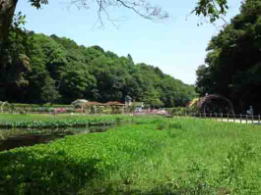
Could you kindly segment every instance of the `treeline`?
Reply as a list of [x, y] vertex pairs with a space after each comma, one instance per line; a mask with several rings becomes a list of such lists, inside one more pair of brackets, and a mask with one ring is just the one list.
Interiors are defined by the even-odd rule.
[[0, 54], [6, 57], [7, 65], [0, 65], [0, 100], [5, 100], [11, 102], [34, 103], [44, 103], [49, 102], [54, 103], [71, 103], [74, 99], [83, 98], [92, 101], [98, 101], [102, 102], [111, 101], [124, 101], [124, 98], [128, 95], [136, 101], [142, 101], [152, 106], [163, 106], [167, 107], [182, 106], [195, 96], [194, 87], [183, 83], [183, 82], [163, 73], [160, 69], [143, 63], [135, 65], [130, 54], [126, 57], [121, 57], [110, 51], [104, 51], [101, 47], [97, 46], [87, 47], [78, 45], [70, 39], [57, 37], [56, 35], [47, 36], [43, 34], [36, 34], [32, 32], [28, 32], [14, 26], [10, 35], [8, 47]]
[[212, 38], [207, 49], [208, 53], [205, 62], [207, 63], [199, 67], [197, 71], [197, 81], [196, 86], [198, 92], [202, 95], [206, 93], [217, 93], [225, 96], [231, 99], [237, 112], [245, 112], [252, 105], [256, 114], [261, 112], [260, 94], [261, 86], [261, 0], [246, 0], [241, 7], [241, 13], [232, 19], [231, 23], [226, 26], [218, 35]]

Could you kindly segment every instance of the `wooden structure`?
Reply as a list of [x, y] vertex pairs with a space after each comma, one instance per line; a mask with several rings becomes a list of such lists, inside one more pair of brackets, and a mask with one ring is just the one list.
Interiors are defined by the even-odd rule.
[[92, 101], [93, 102], [89, 101], [91, 102], [86, 102], [83, 107], [84, 111], [90, 113], [124, 113], [125, 109], [125, 104], [122, 103], [117, 101], [112, 101], [105, 103], [103, 103]]
[[235, 114], [233, 105], [231, 101], [227, 98], [223, 96], [216, 94], [209, 94], [211, 95], [206, 95], [206, 96], [199, 99], [197, 103], [197, 106], [200, 112], [203, 113], [218, 113]]

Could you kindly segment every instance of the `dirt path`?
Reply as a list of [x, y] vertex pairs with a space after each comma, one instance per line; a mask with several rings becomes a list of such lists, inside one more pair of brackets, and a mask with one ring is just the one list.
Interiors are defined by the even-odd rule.
[[217, 121], [224, 122], [232, 122], [237, 123], [248, 124], [252, 124], [261, 125], [261, 121], [249, 119], [248, 120], [244, 119], [230, 119], [224, 118], [220, 118], [218, 119], [217, 120]]

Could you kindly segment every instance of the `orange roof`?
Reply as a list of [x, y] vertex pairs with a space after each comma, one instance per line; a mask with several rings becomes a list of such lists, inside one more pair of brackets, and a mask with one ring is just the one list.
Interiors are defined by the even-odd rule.
[[94, 102], [88, 102], [84, 104], [88, 106], [95, 105], [104, 105], [102, 103], [93, 101]]
[[103, 106], [101, 105], [108, 106], [122, 106], [126, 105], [122, 103], [117, 101], [110, 101], [106, 103], [102, 103], [94, 101], [90, 102], [85, 103], [86, 106], [92, 106], [96, 105]]

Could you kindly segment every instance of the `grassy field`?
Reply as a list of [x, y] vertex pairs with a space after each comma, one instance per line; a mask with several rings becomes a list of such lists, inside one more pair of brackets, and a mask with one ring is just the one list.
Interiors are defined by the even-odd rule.
[[261, 194], [261, 127], [218, 122], [214, 121], [189, 118], [181, 118], [177, 119], [156, 117], [142, 117], [135, 119], [136, 124], [127, 124], [116, 127], [106, 132], [71, 136], [43, 145], [38, 145], [31, 147], [20, 148], [0, 153], [0, 194], [120, 194], [124, 193], [141, 194]]

